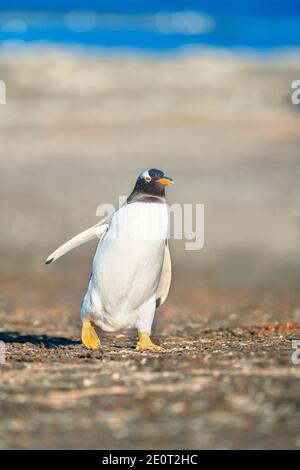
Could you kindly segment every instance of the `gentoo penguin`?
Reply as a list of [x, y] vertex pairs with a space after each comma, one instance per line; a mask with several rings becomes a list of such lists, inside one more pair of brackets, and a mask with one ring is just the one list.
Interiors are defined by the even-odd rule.
[[167, 239], [168, 235], [168, 210], [165, 197], [165, 189], [167, 185], [173, 184], [173, 180], [159, 169], [147, 169], [139, 175], [133, 190], [122, 207], [111, 216], [73, 238], [55, 251], [47, 258], [46, 264], [53, 262], [69, 251], [86, 242], [98, 237], [99, 241], [94, 258], [91, 276], [81, 307], [82, 333], [82, 342], [88, 349], [99, 349], [100, 342], [95, 326], [106, 332], [114, 332], [133, 327], [138, 331], [137, 349], [160, 351], [160, 347], [152, 342], [150, 337], [155, 311], [166, 299], [171, 281], [171, 262]]

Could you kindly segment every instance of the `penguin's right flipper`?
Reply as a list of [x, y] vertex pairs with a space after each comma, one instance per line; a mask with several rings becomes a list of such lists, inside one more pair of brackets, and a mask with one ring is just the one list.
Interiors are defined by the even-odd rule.
[[94, 239], [99, 238], [99, 242], [103, 238], [108, 229], [109, 225], [109, 221], [105, 220], [86, 230], [77, 235], [58, 248], [54, 252], [50, 254], [45, 263], [49, 264], [55, 261], [65, 254], [81, 245]]

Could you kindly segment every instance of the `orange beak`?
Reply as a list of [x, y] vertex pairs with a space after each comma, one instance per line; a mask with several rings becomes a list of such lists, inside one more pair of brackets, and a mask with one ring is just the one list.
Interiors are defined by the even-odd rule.
[[155, 181], [158, 182], [164, 185], [169, 185], [174, 184], [174, 182], [172, 178], [168, 177], [165, 177], [161, 178]]

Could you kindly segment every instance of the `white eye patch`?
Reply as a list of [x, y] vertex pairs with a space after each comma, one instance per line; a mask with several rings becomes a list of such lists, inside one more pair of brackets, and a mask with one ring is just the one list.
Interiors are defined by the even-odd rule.
[[145, 170], [141, 175], [141, 176], [145, 181], [150, 182], [151, 182], [152, 179], [150, 175], [149, 174], [148, 170]]

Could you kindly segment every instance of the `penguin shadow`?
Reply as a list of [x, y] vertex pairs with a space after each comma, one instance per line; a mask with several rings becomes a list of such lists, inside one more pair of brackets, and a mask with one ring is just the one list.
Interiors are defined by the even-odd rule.
[[22, 344], [29, 343], [38, 346], [42, 346], [48, 349], [56, 349], [63, 346], [67, 346], [78, 345], [82, 342], [78, 340], [73, 340], [68, 338], [51, 336], [45, 334], [37, 335], [36, 334], [28, 335], [21, 334], [20, 332], [0, 332], [0, 340], [7, 344], [11, 344], [13, 343], [18, 344]]

